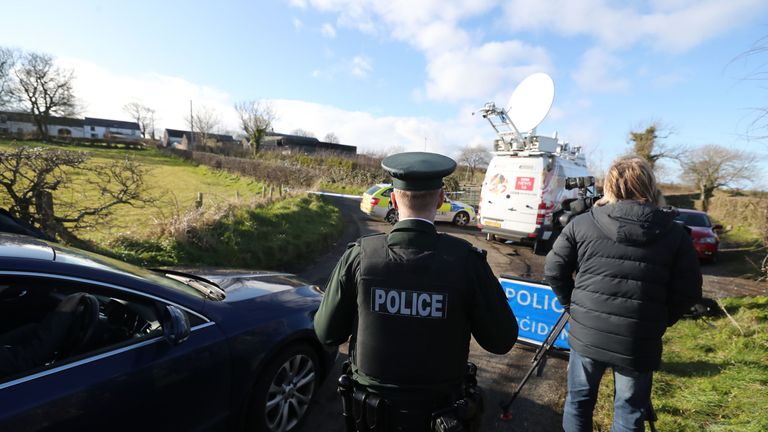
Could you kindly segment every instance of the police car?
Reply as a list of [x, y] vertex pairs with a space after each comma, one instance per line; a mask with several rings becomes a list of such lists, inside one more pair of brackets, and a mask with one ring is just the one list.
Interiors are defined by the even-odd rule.
[[[377, 184], [368, 189], [363, 195], [360, 206], [361, 211], [371, 218], [387, 221], [391, 224], [395, 224], [398, 220], [397, 210], [392, 205], [391, 198], [391, 194], [394, 188], [391, 184]], [[475, 211], [472, 206], [445, 198], [443, 205], [437, 211], [435, 221], [451, 222], [459, 226], [464, 226], [474, 222], [476, 215]]]

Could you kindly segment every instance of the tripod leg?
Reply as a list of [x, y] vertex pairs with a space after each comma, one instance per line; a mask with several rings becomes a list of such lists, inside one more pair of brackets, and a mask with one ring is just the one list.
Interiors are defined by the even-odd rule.
[[657, 432], [655, 425], [655, 423], [658, 419], [652, 404], [652, 400], [649, 400], [649, 402], [647, 410], [647, 418], [646, 418], [649, 424], [650, 431], [653, 432]]

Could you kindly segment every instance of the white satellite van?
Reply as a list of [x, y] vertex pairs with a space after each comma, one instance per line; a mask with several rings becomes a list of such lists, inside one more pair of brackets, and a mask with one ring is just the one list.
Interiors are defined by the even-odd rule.
[[491, 124], [499, 136], [494, 142], [494, 156], [490, 162], [482, 186], [478, 212], [478, 226], [487, 236], [488, 240], [532, 241], [535, 254], [544, 254], [549, 250], [554, 239], [553, 232], [552, 215], [565, 199], [578, 197], [578, 189], [566, 190], [565, 178], [589, 176], [585, 159], [580, 147], [573, 147], [555, 137], [537, 136], [534, 129], [546, 116], [554, 98], [554, 84], [548, 75], [541, 73], [529, 76], [517, 87], [506, 110], [498, 109], [492, 102], [488, 103], [479, 111]]
[[563, 153], [533, 152], [513, 154], [497, 154], [490, 162], [482, 186], [479, 207], [479, 215], [478, 225], [490, 240], [495, 240], [533, 241], [534, 253], [546, 253], [551, 246], [552, 234], [552, 214], [565, 199], [577, 197], [578, 190], [565, 190], [565, 178], [589, 176], [583, 156], [578, 153]]

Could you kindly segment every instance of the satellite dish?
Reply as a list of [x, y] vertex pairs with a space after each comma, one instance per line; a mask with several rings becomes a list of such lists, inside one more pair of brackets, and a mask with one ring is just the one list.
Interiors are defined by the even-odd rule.
[[531, 131], [539, 125], [546, 117], [552, 106], [554, 99], [554, 83], [551, 77], [545, 73], [535, 73], [525, 78], [515, 89], [510, 99], [507, 109], [507, 115], [519, 133], [523, 133]]

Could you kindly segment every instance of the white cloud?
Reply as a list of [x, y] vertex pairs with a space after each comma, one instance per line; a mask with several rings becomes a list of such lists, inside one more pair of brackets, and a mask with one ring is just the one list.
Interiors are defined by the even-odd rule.
[[622, 69], [622, 65], [618, 57], [607, 51], [601, 48], [592, 48], [583, 54], [581, 64], [577, 70], [573, 72], [572, 77], [574, 80], [583, 90], [601, 92], [621, 92], [630, 89], [630, 81], [626, 78], [616, 78], [620, 73]]
[[278, 118], [274, 125], [276, 130], [288, 131], [300, 128], [311, 132], [320, 137], [331, 131], [340, 137], [341, 143], [358, 146], [358, 152], [379, 152], [395, 148], [405, 151], [424, 151], [426, 138], [426, 150], [457, 157], [461, 149], [468, 145], [485, 145], [490, 148], [494, 134], [483, 119], [471, 115], [469, 110], [461, 109], [454, 118], [439, 120], [423, 117], [377, 116], [367, 112], [357, 111], [349, 111], [325, 105], [295, 100], [271, 100]]
[[197, 106], [205, 106], [216, 111], [221, 118], [224, 128], [236, 128], [237, 120], [230, 97], [227, 93], [213, 87], [195, 84], [179, 77], [150, 73], [139, 76], [129, 76], [114, 72], [92, 63], [75, 59], [62, 58], [56, 61], [61, 65], [74, 70], [76, 79], [74, 85], [75, 93], [83, 103], [84, 115], [105, 118], [130, 120], [129, 116], [121, 110], [124, 105], [131, 102], [138, 102], [156, 110], [156, 121], [159, 126], [178, 129], [187, 129], [190, 99]]
[[761, 10], [768, 9], [768, 4], [763, 0], [652, 0], [649, 4], [612, 2], [607, 0], [552, 0], [548, 1], [530, 0], [511, 0], [505, 3], [505, 20], [509, 28], [515, 31], [530, 31], [552, 30], [567, 36], [586, 35], [594, 37], [601, 46], [612, 49], [626, 47], [643, 42], [661, 51], [678, 52], [687, 50], [728, 30], [743, 24]]
[[294, 27], [296, 30], [300, 30], [303, 26], [303, 22], [301, 20], [297, 18], [293, 18], [292, 23]]
[[551, 70], [549, 59], [545, 50], [527, 45], [518, 41], [490, 42], [474, 49], [452, 50], [434, 56], [427, 66], [428, 81], [426, 87], [426, 95], [433, 100], [457, 101], [468, 100], [477, 103], [488, 98], [496, 98], [498, 93], [510, 95], [515, 84], [531, 73]]
[[502, 92], [508, 95], [512, 88], [510, 84], [520, 80], [526, 73], [551, 69], [551, 63], [545, 50], [516, 40], [493, 41], [485, 43], [479, 43], [459, 25], [462, 20], [480, 16], [494, 9], [500, 0], [479, 0], [459, 2], [446, 2], [442, 0], [423, 0], [416, 2], [405, 0], [372, 0], [365, 2], [350, 0], [307, 0], [308, 4], [317, 9], [338, 15], [337, 23], [342, 26], [354, 28], [366, 33], [383, 34], [410, 45], [424, 54], [427, 61], [427, 81], [422, 89], [415, 89], [414, 93], [435, 100], [456, 102], [486, 100]]
[[333, 80], [339, 75], [352, 76], [360, 79], [365, 78], [373, 71], [373, 67], [372, 60], [368, 57], [364, 55], [359, 55], [349, 59], [345, 59], [334, 63], [324, 68], [312, 70], [311, 75], [313, 78]]
[[[482, 119], [472, 115], [468, 109], [459, 110], [454, 117], [438, 120], [426, 117], [380, 116], [361, 111], [349, 111], [326, 105], [294, 100], [279, 100], [264, 100], [272, 104], [277, 116], [275, 131], [287, 132], [299, 128], [307, 130], [320, 137], [332, 131], [341, 138], [342, 143], [357, 146], [360, 152], [380, 152], [387, 149], [423, 150], [426, 137], [428, 150], [456, 157], [461, 149], [467, 145], [491, 145], [493, 132]], [[185, 129], [188, 116], [190, 99], [198, 107], [204, 106], [214, 110], [221, 120], [223, 130], [237, 131], [238, 127], [237, 115], [233, 108], [234, 99], [231, 95], [216, 88], [197, 84], [179, 77], [150, 73], [134, 76], [114, 72], [89, 62], [73, 59], [59, 59], [60, 65], [76, 70], [75, 92], [85, 105], [85, 115], [96, 117], [129, 120], [128, 115], [122, 112], [123, 104], [136, 101], [157, 110], [158, 129], [167, 128]], [[360, 67], [364, 68], [368, 63], [360, 56]]]
[[330, 24], [328, 23], [324, 23], [321, 27], [321, 33], [324, 37], [329, 38], [335, 38], [336, 36], [336, 31], [334, 27]]
[[352, 74], [358, 77], [366, 77], [370, 71], [371, 72], [373, 68], [370, 59], [364, 56], [357, 56], [352, 59], [351, 70]]

